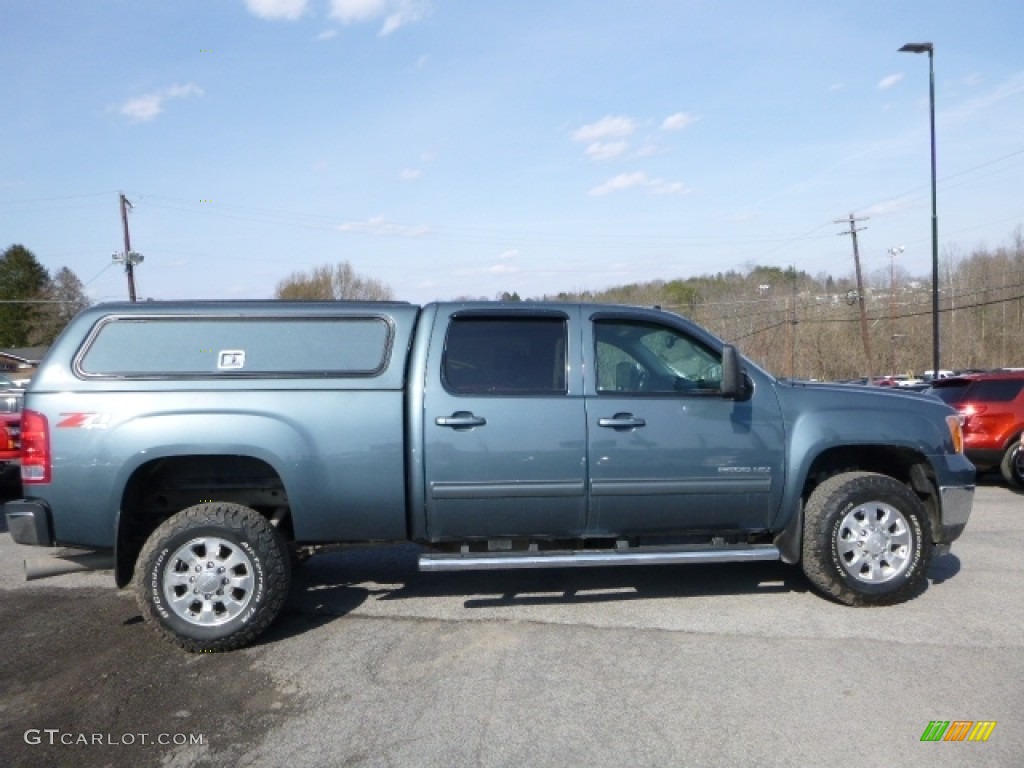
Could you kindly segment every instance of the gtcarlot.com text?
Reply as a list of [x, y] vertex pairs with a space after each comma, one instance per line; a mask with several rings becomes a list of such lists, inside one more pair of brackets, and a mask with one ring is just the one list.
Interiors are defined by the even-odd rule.
[[101, 746], [124, 746], [145, 745], [168, 746], [202, 745], [206, 742], [203, 734], [169, 733], [159, 733], [155, 734], [142, 732], [138, 733], [79, 733], [57, 729], [27, 729], [23, 736], [25, 743], [30, 745]]

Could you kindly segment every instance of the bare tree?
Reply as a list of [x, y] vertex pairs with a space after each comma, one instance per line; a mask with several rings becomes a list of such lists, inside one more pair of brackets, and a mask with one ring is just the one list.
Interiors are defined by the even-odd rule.
[[38, 306], [30, 323], [29, 341], [33, 345], [50, 345], [69, 322], [82, 310], [91, 305], [82, 283], [75, 273], [67, 267], [62, 267], [44, 289], [42, 295], [44, 302]]
[[393, 298], [392, 288], [377, 279], [359, 275], [347, 260], [333, 266], [327, 265], [315, 267], [310, 273], [296, 272], [278, 283], [274, 298], [284, 300], [388, 300]]

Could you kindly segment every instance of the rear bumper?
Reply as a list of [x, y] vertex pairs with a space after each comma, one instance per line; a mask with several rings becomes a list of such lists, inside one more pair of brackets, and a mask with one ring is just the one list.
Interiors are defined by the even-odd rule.
[[969, 460], [977, 466], [984, 469], [994, 468], [998, 468], [1003, 459], [1004, 449], [994, 448], [973, 448], [968, 445], [965, 448], [965, 454]]
[[3, 509], [11, 536], [16, 543], [25, 545], [50, 547], [54, 546], [53, 528], [49, 507], [43, 502], [38, 500], [20, 499], [4, 503]]

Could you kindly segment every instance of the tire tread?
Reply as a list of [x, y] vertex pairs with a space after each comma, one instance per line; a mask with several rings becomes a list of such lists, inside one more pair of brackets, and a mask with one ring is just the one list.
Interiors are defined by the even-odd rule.
[[[861, 471], [837, 474], [822, 482], [812, 493], [805, 506], [802, 566], [804, 573], [817, 590], [845, 605], [857, 607], [891, 605], [907, 601], [918, 594], [926, 580], [925, 575], [931, 558], [932, 546], [928, 516], [921, 503], [910, 489], [887, 475]], [[892, 591], [875, 593], [861, 591], [851, 587], [837, 573], [831, 557], [832, 513], [843, 498], [860, 491], [869, 491], [875, 494], [895, 494], [903, 497], [912, 512], [919, 517], [921, 528], [921, 556], [902, 584]], [[907, 517], [908, 509], [904, 508], [900, 511]]]
[[[250, 643], [272, 623], [279, 613], [288, 594], [290, 574], [287, 546], [279, 532], [258, 512], [238, 504], [223, 502], [198, 504], [183, 510], [164, 521], [148, 538], [140, 553], [133, 586], [137, 602], [144, 619], [163, 638], [182, 649], [192, 653], [221, 652], [238, 649]], [[164, 624], [148, 597], [147, 581], [151, 570], [150, 565], [157, 552], [168, 539], [202, 526], [212, 526], [230, 529], [242, 539], [248, 540], [261, 555], [261, 564], [265, 571], [266, 602], [249, 623], [230, 635], [213, 639], [199, 639], [182, 636]]]

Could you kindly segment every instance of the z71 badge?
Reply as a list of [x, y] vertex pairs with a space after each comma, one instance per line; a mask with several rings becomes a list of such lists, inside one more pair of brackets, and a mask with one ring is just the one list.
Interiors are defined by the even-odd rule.
[[56, 428], [106, 429], [109, 425], [109, 414], [105, 413], [62, 413], [59, 415], [63, 418], [56, 424]]

